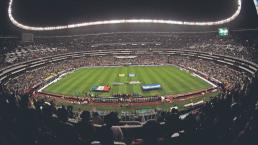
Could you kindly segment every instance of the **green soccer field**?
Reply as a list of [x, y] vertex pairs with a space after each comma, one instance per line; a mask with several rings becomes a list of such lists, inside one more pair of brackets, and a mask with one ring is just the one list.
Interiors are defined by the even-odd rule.
[[[61, 79], [45, 88], [42, 92], [52, 93], [61, 95], [72, 96], [78, 96], [82, 97], [87, 95], [85, 94], [90, 94], [94, 96], [98, 96], [109, 97], [113, 94], [137, 94], [143, 96], [167, 95], [171, 95], [192, 92], [212, 87], [210, 84], [199, 78], [185, 71], [181, 70], [175, 66], [128, 66], [126, 67], [105, 67], [85, 68], [81, 68], [73, 72], [66, 75]], [[157, 90], [147, 91], [143, 91], [141, 87], [144, 84], [161, 84], [161, 89]], [[91, 90], [95, 86], [100, 86], [102, 85], [109, 85], [112, 89], [108, 92], [95, 92]], [[137, 81], [141, 84], [128, 84], [132, 81]], [[129, 77], [129, 74], [135, 74], [135, 77]]]

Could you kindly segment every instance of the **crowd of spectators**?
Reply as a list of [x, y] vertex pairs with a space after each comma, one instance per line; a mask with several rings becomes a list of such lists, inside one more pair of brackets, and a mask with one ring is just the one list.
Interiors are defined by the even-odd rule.
[[154, 50], [157, 49], [168, 49], [191, 50], [205, 52], [215, 54], [219, 54], [232, 56], [247, 60], [256, 61], [257, 52], [255, 51], [256, 46], [254, 42], [248, 38], [237, 37], [241, 35], [233, 35], [223, 38], [219, 37], [216, 33], [136, 33], [127, 33], [116, 33], [94, 34], [64, 37], [38, 37], [34, 39], [34, 42], [28, 43], [23, 43], [15, 39], [2, 39], [0, 41], [3, 42], [0, 46], [1, 54], [1, 65], [3, 66], [42, 57], [65, 53], [69, 52], [80, 51], [90, 51], [102, 49], [103, 50], [122, 49], [135, 49], [137, 50], [146, 48]]
[[[49, 79], [58, 75], [62, 72], [65, 72], [69, 70], [78, 68], [83, 67], [98, 66], [119, 65], [124, 64], [122, 60], [117, 62], [115, 57], [109, 56], [104, 56], [102, 57], [94, 57], [80, 58], [71, 60], [67, 60], [60, 62], [47, 65], [40, 68], [29, 71], [17, 77], [12, 79], [7, 83], [6, 88], [8, 92], [19, 94], [24, 94], [31, 90], [34, 86], [45, 82]], [[223, 65], [217, 64], [213, 62], [200, 59], [182, 57], [178, 56], [173, 56], [151, 55], [152, 56], [146, 55], [142, 55], [140, 56], [126, 61], [130, 61], [130, 64], [143, 65], [172, 64], [186, 68], [193, 68], [201, 72], [205, 73], [208, 77], [217, 79], [223, 83], [226, 89], [230, 90], [234, 88], [235, 86], [240, 85], [246, 84], [247, 78], [248, 78], [246, 74]]]
[[89, 144], [101, 144], [106, 145], [117, 144], [140, 145], [160, 145], [175, 144], [179, 145], [184, 144], [217, 144], [238, 145], [247, 144], [254, 145], [258, 143], [257, 136], [258, 128], [257, 124], [258, 118], [258, 111], [255, 105], [257, 101], [257, 79], [254, 79], [242, 89], [237, 87], [231, 91], [215, 98], [198, 109], [183, 113], [178, 111], [177, 109], [173, 109], [169, 112], [160, 112], [156, 120], [149, 120], [144, 123], [130, 126], [124, 124], [119, 117], [117, 113], [112, 112], [104, 116], [100, 116], [95, 112], [82, 111], [78, 114], [74, 113], [72, 107], [56, 107], [54, 102], [50, 102], [43, 100], [39, 100], [35, 102], [27, 95], [22, 96], [12, 95], [9, 96], [1, 93], [0, 102], [0, 123], [1, 127], [0, 134], [0, 143], [4, 145], [10, 144], [15, 145], [27, 144], [32, 145], [43, 145], [47, 144], [52, 145], [61, 145], [72, 144], [76, 145]]
[[[32, 145], [62, 145], [71, 144], [75, 145], [96, 144], [110, 145], [115, 144], [140, 145], [203, 144], [232, 144], [237, 145], [248, 144], [253, 145], [258, 144], [257, 136], [258, 130], [258, 110], [255, 104], [257, 101], [257, 88], [258, 84], [257, 79], [247, 78], [246, 74], [241, 72], [213, 62], [200, 59], [175, 56], [171, 57], [156, 55], [147, 55], [141, 54], [134, 59], [123, 59], [116, 61], [118, 58], [108, 56], [98, 57], [89, 57], [81, 58], [54, 63], [29, 71], [11, 80], [7, 83], [6, 88], [9, 94], [4, 94], [2, 89], [0, 93], [0, 144], [7, 145], [21, 145], [25, 144]], [[183, 113], [174, 108], [170, 112], [156, 111], [152, 121], [148, 119], [143, 124], [137, 123], [129, 127], [121, 122], [124, 118], [119, 118], [118, 114], [114, 112], [99, 116], [98, 112], [90, 112], [86, 111], [78, 112], [74, 112], [72, 106], [65, 106], [57, 107], [55, 103], [48, 100], [40, 99], [36, 101], [26, 93], [34, 86], [64, 71], [86, 66], [115, 65], [128, 64], [132, 64], [164, 64], [168, 63], [173, 64], [187, 68], [192, 68], [205, 73], [209, 76], [218, 80], [225, 84], [226, 91], [219, 96], [201, 106], [200, 108]], [[161, 48], [168, 49], [174, 49], [191, 50], [233, 56], [257, 62], [256, 58], [255, 45], [246, 40], [243, 42], [232, 37], [224, 38], [220, 38], [214, 34], [189, 34], [155, 33], [111, 33], [113, 34], [94, 35], [90, 35], [75, 37], [35, 39], [35, 42], [28, 44], [21, 44], [15, 40], [13, 43], [5, 42], [0, 45], [1, 49], [0, 64], [1, 68], [11, 64], [36, 58], [69, 52], [100, 49], [135, 49], [146, 48], [150, 51]], [[12, 52], [13, 56], [8, 58]], [[28, 51], [34, 49], [38, 51]], [[27, 53], [19, 53], [23, 51]]]
[[236, 86], [241, 85], [239, 86], [246, 84], [248, 80], [248, 76], [244, 73], [240, 71], [230, 68], [229, 67], [224, 65], [218, 64], [215, 62], [213, 62], [201, 59], [195, 58], [188, 58], [180, 56], [172, 56], [169, 60], [170, 63], [173, 64], [187, 68], [192, 68], [204, 73], [208, 75], [209, 77], [214, 78], [222, 82], [223, 83], [225, 88], [229, 90], [231, 90], [235, 88]]
[[50, 64], [27, 72], [17, 77], [10, 80], [6, 87], [6, 90], [11, 93], [22, 94], [29, 92], [34, 86], [40, 84], [57, 75], [62, 72], [64, 72], [72, 69], [73, 68], [77, 68], [85, 66], [91, 66], [90, 61], [86, 58], [84, 59], [77, 59], [64, 61]]
[[43, 44], [37, 44], [32, 42], [30, 43], [24, 43], [17, 38], [1, 38], [0, 41], [0, 56], [1, 68], [6, 66], [20, 62], [31, 60], [42, 57], [44, 57], [52, 55], [56, 55], [62, 53], [68, 52], [67, 49], [68, 48], [62, 47], [63, 48], [56, 46], [58, 47], [52, 47], [47, 44], [49, 43]]

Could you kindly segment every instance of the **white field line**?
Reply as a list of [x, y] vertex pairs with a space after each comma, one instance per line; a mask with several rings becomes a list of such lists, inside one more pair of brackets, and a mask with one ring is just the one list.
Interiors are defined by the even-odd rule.
[[66, 75], [71, 73], [75, 71], [73, 70], [74, 71], [67, 72], [63, 74], [60, 75], [60, 76], [49, 83], [47, 84], [43, 87], [38, 90], [38, 92], [42, 92], [42, 90], [43, 90], [52, 84], [55, 83], [60, 80]]
[[208, 83], [214, 87], [217, 87], [215, 84], [206, 79], [195, 73], [192, 73], [193, 76], [196, 76], [204, 81]]

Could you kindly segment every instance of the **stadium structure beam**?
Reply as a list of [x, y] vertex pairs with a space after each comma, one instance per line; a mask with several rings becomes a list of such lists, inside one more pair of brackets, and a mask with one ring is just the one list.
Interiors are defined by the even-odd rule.
[[82, 27], [93, 26], [111, 24], [120, 24], [141, 23], [160, 24], [179, 25], [199, 26], [206, 26], [219, 25], [231, 22], [232, 21], [236, 18], [237, 18], [241, 11], [242, 5], [242, 1], [240, 0], [236, 0], [237, 2], [237, 9], [233, 14], [233, 15], [228, 18], [217, 21], [206, 21], [208, 22], [203, 21], [199, 22], [189, 21], [166, 20], [156, 19], [125, 19], [111, 20], [99, 21], [87, 22], [71, 24], [66, 25], [54, 26], [50, 26], [40, 27], [30, 26], [19, 22], [14, 18], [13, 13], [13, 8], [12, 10], [13, 2], [15, 0], [11, 0], [9, 1], [8, 10], [8, 15], [11, 22], [17, 27], [25, 30], [36, 31], [47, 31], [56, 30], [69, 29]]

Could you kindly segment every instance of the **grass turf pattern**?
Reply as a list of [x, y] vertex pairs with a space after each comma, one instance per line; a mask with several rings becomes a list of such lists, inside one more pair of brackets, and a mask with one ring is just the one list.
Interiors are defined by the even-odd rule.
[[[77, 70], [72, 73], [66, 75], [61, 79], [55, 83], [52, 84], [43, 90], [43, 92], [51, 93], [69, 96], [77, 96], [81, 97], [86, 96], [87, 93], [93, 94], [95, 96], [109, 97], [113, 94], [137, 94], [143, 96], [167, 95], [171, 95], [191, 92], [209, 88], [212, 86], [203, 80], [195, 76], [191, 75], [191, 73], [185, 71], [175, 66], [122, 66], [120, 67], [103, 67], [81, 68]], [[161, 84], [162, 89], [158, 90], [146, 91], [142, 91], [141, 86], [141, 85], [145, 84]], [[94, 86], [98, 86], [100, 85], [107, 85], [111, 86], [111, 91], [106, 93], [98, 92], [92, 92], [91, 89]], [[131, 81], [138, 81], [142, 84], [127, 84]], [[129, 77], [128, 74], [132, 73], [136, 75], [135, 77]], [[125, 74], [125, 77], [119, 77], [119, 74]], [[124, 83], [119, 85], [113, 85], [113, 83]]]

